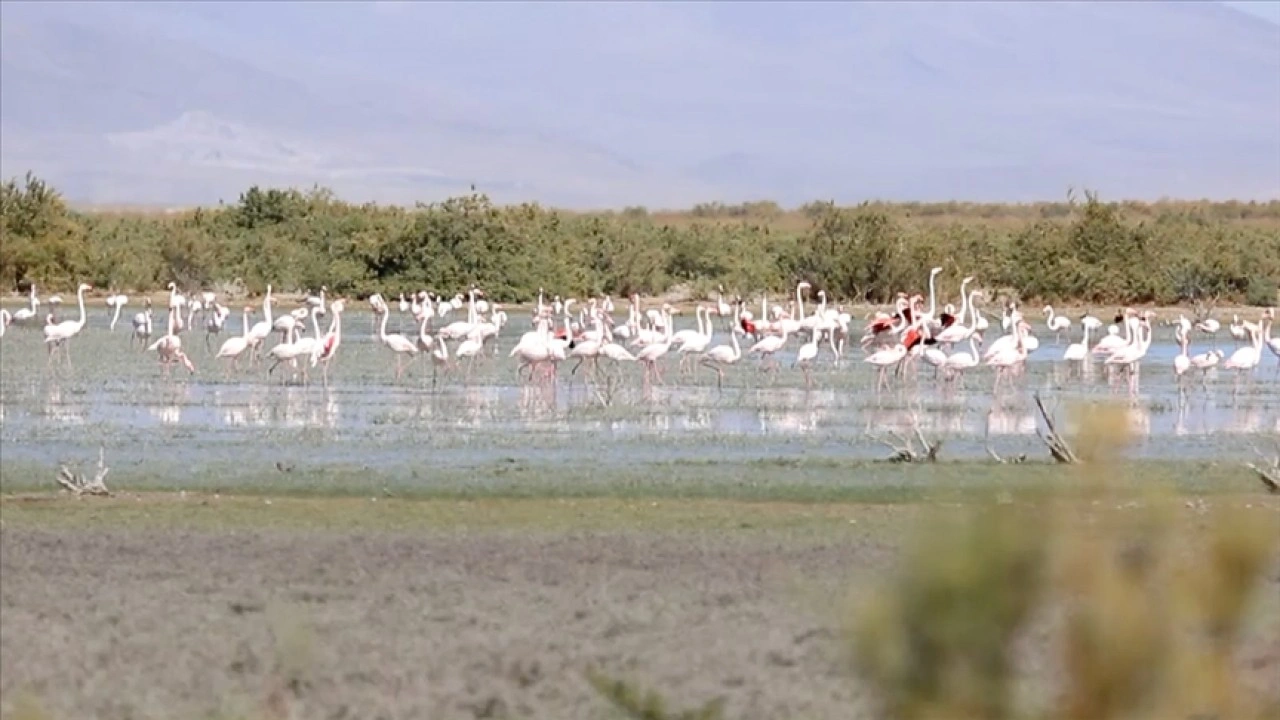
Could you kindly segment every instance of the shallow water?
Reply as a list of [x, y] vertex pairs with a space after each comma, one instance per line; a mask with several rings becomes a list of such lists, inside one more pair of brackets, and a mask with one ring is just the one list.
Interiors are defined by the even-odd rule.
[[[851, 461], [884, 457], [889, 450], [872, 436], [912, 428], [945, 440], [945, 458], [985, 458], [984, 435], [1001, 454], [1042, 455], [1032, 391], [1040, 391], [1054, 408], [1076, 398], [1112, 399], [1125, 405], [1138, 441], [1129, 451], [1134, 458], [1209, 460], [1239, 459], [1280, 436], [1280, 383], [1276, 358], [1265, 350], [1262, 366], [1242, 381], [1226, 371], [1188, 381], [1182, 393], [1170, 369], [1177, 351], [1168, 328], [1160, 328], [1142, 368], [1139, 393], [1131, 397], [1126, 380], [1110, 384], [1101, 364], [1069, 378], [1053, 336], [1037, 327], [1042, 346], [1028, 360], [1027, 373], [993, 402], [993, 371], [976, 367], [960, 389], [933, 379], [933, 369], [921, 364], [917, 383], [875, 393], [876, 372], [856, 350], [837, 367], [824, 343], [808, 390], [801, 371], [788, 367], [803, 340], [789, 341], [777, 374], [761, 373], [755, 357], [727, 370], [722, 391], [709, 370], [681, 379], [674, 355], [664, 359], [666, 384], [643, 393], [639, 366], [605, 370], [614, 377], [611, 393], [587, 387], [584, 369], [571, 376], [572, 360], [559, 369], [559, 384], [552, 392], [523, 386], [508, 353], [529, 322], [514, 316], [492, 351], [472, 366], [436, 376], [421, 355], [402, 379], [394, 378], [394, 357], [375, 340], [370, 314], [352, 310], [344, 315], [344, 339], [326, 388], [315, 373], [311, 385], [284, 384], [281, 372], [268, 376], [264, 365], [231, 373], [211, 357], [227, 334], [240, 331], [237, 318], [206, 352], [202, 328], [183, 337], [198, 372], [193, 378], [179, 368], [166, 380], [153, 356], [130, 346], [127, 322], [110, 332], [101, 308], [71, 344], [72, 369], [49, 367], [39, 328], [12, 327], [0, 341], [0, 470], [25, 473], [63, 459], [86, 460], [105, 445], [120, 483], [133, 472], [180, 486], [189, 478], [268, 483], [277, 471], [342, 467], [385, 476], [404, 476], [426, 483], [443, 471], [489, 477], [511, 463], [552, 475], [591, 476], [596, 469], [625, 468], [633, 476], [650, 466], [657, 475], [674, 463], [707, 461], [730, 468], [743, 463], [783, 459]], [[414, 327], [393, 315], [390, 330], [413, 335]], [[1191, 352], [1207, 349], [1202, 339]]]

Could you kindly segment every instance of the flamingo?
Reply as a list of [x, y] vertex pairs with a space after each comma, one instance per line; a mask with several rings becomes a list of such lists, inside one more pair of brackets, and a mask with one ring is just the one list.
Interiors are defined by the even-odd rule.
[[1216, 334], [1221, 328], [1220, 322], [1212, 318], [1206, 318], [1195, 324], [1196, 329], [1209, 335], [1213, 340], [1216, 347]]
[[947, 357], [944, 367], [948, 379], [958, 378], [963, 387], [963, 372], [978, 366], [978, 346], [981, 341], [981, 334], [976, 332], [969, 335], [969, 351], [959, 351]]
[[[465, 375], [465, 379], [469, 380], [476, 357], [481, 354], [483, 347], [483, 339], [477, 333], [472, 333], [455, 348], [454, 357], [458, 363], [463, 358], [467, 358], [467, 369]], [[448, 359], [447, 349], [443, 349], [443, 355], [438, 357], [433, 353], [432, 358], [433, 364], [437, 362], [447, 363]], [[445, 344], [442, 339], [439, 343], [442, 348]]]
[[130, 339], [131, 348], [134, 339], [139, 339], [141, 347], [145, 348], [152, 334], [153, 327], [152, 322], [152, 304], [149, 297], [144, 297], [143, 303], [145, 307], [143, 311], [135, 314], [132, 319], [132, 333]]
[[[300, 331], [296, 326], [288, 331], [288, 336], [284, 342], [278, 343], [268, 351], [268, 355], [275, 360], [268, 370], [269, 376], [281, 364], [287, 361], [292, 364], [296, 359], [305, 355], [308, 348], [302, 344], [302, 338], [299, 337]], [[282, 382], [288, 379], [283, 377]]]
[[1127, 318], [1126, 322], [1137, 326], [1137, 336], [1131, 339], [1131, 343], [1113, 352], [1106, 360], [1104, 364], [1110, 366], [1123, 366], [1127, 368], [1130, 374], [1130, 384], [1131, 392], [1136, 394], [1140, 368], [1139, 363], [1146, 355], [1152, 340], [1152, 329], [1149, 323], [1151, 313], [1147, 312], [1140, 316]]
[[1263, 341], [1271, 352], [1277, 357], [1277, 367], [1276, 372], [1280, 375], [1280, 337], [1272, 337], [1272, 324], [1274, 321], [1274, 307], [1267, 311], [1264, 322], [1262, 325]]
[[887, 372], [888, 368], [898, 364], [907, 356], [908, 348], [900, 342], [891, 347], [880, 350], [864, 358], [864, 362], [878, 367], [878, 376], [876, 389], [877, 393], [884, 387], [888, 387]]
[[1047, 315], [1046, 325], [1049, 330], [1056, 333], [1056, 340], [1059, 345], [1061, 342], [1061, 336], [1063, 332], [1069, 330], [1071, 324], [1071, 320], [1064, 316], [1056, 315], [1054, 308], [1050, 305], [1046, 305], [1042, 312]]
[[1012, 329], [1012, 335], [1007, 337], [1014, 337], [1013, 346], [1003, 346], [997, 349], [993, 343], [994, 354], [989, 350], [986, 359], [986, 365], [996, 368], [996, 372], [993, 393], [997, 393], [999, 388], [1001, 379], [1026, 360], [1028, 352], [1023, 342], [1025, 334], [1026, 324], [1022, 322], [1014, 322]]
[[255, 351], [251, 358], [260, 356], [263, 343], [273, 330], [272, 306], [274, 302], [274, 298], [272, 294], [272, 286], [268, 284], [262, 304], [264, 319], [254, 324], [249, 333], [250, 344]]
[[0, 308], [0, 336], [2, 338], [8, 326], [12, 321], [12, 317], [7, 309]]
[[1064, 352], [1063, 356], [1063, 360], [1067, 362], [1086, 361], [1089, 351], [1089, 336], [1091, 328], [1091, 324], [1082, 322], [1084, 332], [1082, 341], [1068, 346]]
[[250, 329], [249, 320], [253, 307], [247, 306], [243, 309], [242, 318], [242, 336], [228, 338], [222, 345], [214, 358], [230, 358], [229, 369], [238, 369], [238, 359], [250, 345]]
[[576, 374], [576, 370], [586, 361], [591, 361], [591, 370], [593, 374], [598, 363], [598, 358], [606, 342], [604, 335], [604, 325], [601, 319], [597, 316], [595, 320], [596, 329], [600, 331], [599, 336], [593, 336], [576, 343], [569, 353], [569, 357], [577, 357], [577, 362], [571, 370], [571, 375]]
[[672, 328], [672, 321], [668, 310], [665, 319], [665, 335], [663, 341], [647, 345], [636, 354], [636, 360], [644, 365], [644, 383], [647, 389], [650, 385], [650, 373], [657, 377], [658, 382], [662, 383], [660, 369], [657, 363], [671, 348]]
[[724, 300], [723, 291], [723, 285], [718, 286], [716, 312], [722, 321], [729, 322], [730, 318], [733, 313], [733, 308]]
[[405, 355], [412, 356], [418, 352], [417, 345], [401, 334], [387, 334], [386, 327], [389, 313], [383, 313], [379, 327], [379, 339], [381, 343], [394, 353], [396, 358], [396, 379], [400, 378], [403, 371], [403, 359]]
[[[705, 309], [705, 331], [687, 338], [681, 345], [678, 350], [680, 357], [680, 373], [684, 374], [686, 367], [686, 362], [705, 352], [713, 339], [714, 329], [710, 309]], [[700, 328], [703, 324], [702, 320], [705, 308], [698, 306], [697, 312]]]
[[1183, 329], [1180, 326], [1175, 329], [1175, 337], [1179, 344], [1180, 348], [1180, 352], [1173, 360], [1173, 365], [1175, 376], [1178, 379], [1180, 390], [1182, 386], [1182, 379], [1185, 374], [1191, 367], [1191, 360], [1189, 356], [1189, 339]]
[[1218, 365], [1220, 360], [1225, 357], [1225, 353], [1219, 349], [1214, 349], [1204, 353], [1190, 357], [1190, 361], [1192, 368], [1200, 371], [1201, 375], [1202, 385], [1207, 389], [1207, 373], [1212, 369]]
[[310, 361], [302, 365], [303, 383], [309, 382], [309, 367], [314, 367], [317, 363], [317, 358], [322, 352], [325, 339], [320, 330], [317, 318], [319, 305], [311, 305], [309, 313], [312, 326], [313, 336], [301, 337], [301, 328], [295, 331], [298, 336], [292, 343], [295, 358], [306, 358]]
[[[1251, 372], [1260, 364], [1263, 333], [1260, 329], [1250, 331], [1251, 339], [1251, 344], [1238, 349], [1221, 364], [1226, 369], [1233, 369], [1237, 371], [1236, 382], [1237, 390], [1241, 377]], [[1270, 318], [1263, 318], [1263, 327], [1269, 329], [1271, 322]]]
[[433, 348], [429, 353], [432, 366], [432, 386], [435, 387], [439, 368], [448, 366], [449, 360], [449, 356], [447, 342], [443, 339], [433, 339]]
[[61, 345], [69, 367], [71, 363], [69, 352], [69, 340], [76, 335], [84, 328], [86, 321], [86, 314], [84, 296], [85, 291], [90, 290], [91, 286], [82, 282], [77, 288], [77, 297], [79, 308], [79, 319], [65, 321], [44, 327], [44, 338], [49, 350], [49, 358], [52, 363], [54, 350]]
[[815, 329], [811, 334], [808, 342], [801, 346], [797, 353], [796, 358], [792, 365], [793, 368], [798, 365], [802, 370], [804, 374], [807, 388], [812, 386], [811, 367], [813, 360], [817, 357], [818, 349], [818, 341], [822, 334]]
[[974, 278], [971, 276], [963, 278], [961, 286], [962, 304], [956, 321], [948, 327], [942, 329], [935, 337], [936, 343], [949, 350], [953, 344], [962, 341], [974, 332], [973, 328], [967, 327], [963, 324], [965, 316], [969, 311], [970, 299], [972, 294], [966, 294], [965, 289]]
[[120, 294], [110, 294], [105, 300], [106, 305], [114, 310], [113, 311], [109, 326], [109, 331], [114, 331], [122, 311], [128, 300], [127, 296]]
[[12, 322], [23, 325], [34, 320], [37, 314], [40, 301], [37, 295], [36, 285], [32, 283], [29, 288], [29, 307], [18, 309], [12, 315]]
[[723, 367], [735, 364], [743, 357], [737, 337], [742, 331], [735, 327], [730, 330], [731, 345], [720, 345], [703, 354], [699, 364], [715, 371], [717, 375], [717, 388], [722, 390], [722, 383], [724, 375]]
[[[769, 335], [752, 345], [748, 350], [748, 354], [760, 353], [761, 357], [761, 368], [764, 369], [765, 365], [768, 360], [772, 359], [774, 354], [782, 349], [785, 345], [791, 329], [788, 324], [783, 324], [781, 330], [781, 335]], [[776, 370], [776, 360], [774, 369]]]
[[517, 369], [517, 375], [521, 376], [523, 369], [527, 367], [530, 369], [530, 380], [532, 380], [534, 368], [549, 360], [551, 356], [549, 327], [547, 318], [539, 318], [536, 322], [536, 330], [525, 333], [509, 353], [509, 357], [520, 356], [521, 362]]
[[1242, 322], [1237, 314], [1233, 314], [1232, 321], [1228, 327], [1229, 333], [1233, 340], [1237, 346], [1251, 337], [1247, 327], [1247, 323]]
[[327, 287], [322, 285], [318, 296], [308, 296], [305, 301], [307, 305], [313, 308], [316, 315], [322, 316], [327, 314], [325, 295]]
[[341, 299], [331, 303], [329, 307], [331, 314], [330, 328], [326, 334], [319, 354], [312, 356], [312, 365], [322, 361], [322, 372], [324, 384], [328, 386], [328, 370], [341, 344], [341, 316], [345, 308], [345, 302]]
[[181, 347], [181, 338], [177, 333], [179, 306], [171, 304], [168, 313], [167, 333], [148, 347], [147, 352], [156, 351], [165, 376], [169, 377], [172, 363], [180, 362], [188, 369], [191, 374], [195, 374], [195, 368]]
[[206, 334], [205, 339], [206, 351], [210, 350], [211, 337], [220, 334], [225, 324], [226, 319], [230, 313], [230, 308], [215, 303], [213, 306], [213, 312], [207, 319], [205, 325]]

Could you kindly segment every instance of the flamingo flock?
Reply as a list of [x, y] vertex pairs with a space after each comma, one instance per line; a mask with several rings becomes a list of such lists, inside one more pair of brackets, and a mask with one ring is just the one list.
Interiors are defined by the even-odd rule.
[[[645, 391], [665, 382], [664, 365], [675, 356], [680, 378], [711, 372], [722, 388], [726, 370], [752, 357], [771, 378], [783, 368], [778, 358], [795, 338], [798, 342], [790, 368], [802, 372], [806, 388], [814, 385], [813, 371], [826, 351], [835, 367], [845, 362], [855, 324], [850, 314], [819, 290], [813, 303], [810, 282], [799, 282], [785, 307], [761, 295], [757, 316], [741, 298], [727, 298], [720, 287], [714, 303], [695, 306], [694, 326], [677, 330], [678, 309], [667, 303], [647, 308], [636, 294], [627, 299], [625, 321], [615, 322], [613, 299], [607, 295], [582, 301], [539, 293], [530, 318], [530, 327], [508, 352], [522, 382], [554, 384], [560, 363], [572, 359], [571, 378], [584, 366], [587, 383], [624, 365], [640, 365], [640, 382]], [[998, 327], [981, 312], [986, 295], [969, 275], [961, 280], [958, 304], [938, 304], [937, 279], [944, 269], [936, 266], [927, 274], [927, 294], [899, 292], [891, 311], [875, 312], [860, 329], [861, 362], [876, 370], [877, 393], [900, 383], [918, 382], [922, 362], [945, 387], [961, 386], [981, 365], [991, 369], [993, 394], [1015, 385], [1032, 353], [1045, 352], [1016, 300], [1003, 301]], [[290, 312], [278, 312], [278, 301], [269, 284], [259, 307], [243, 306], [238, 330], [213, 350], [214, 339], [236, 329], [231, 311], [210, 291], [184, 294], [170, 282], [164, 335], [154, 338], [152, 303], [148, 297], [131, 320], [130, 340], [154, 355], [166, 377], [175, 364], [197, 373], [181, 335], [203, 326], [205, 351], [227, 376], [268, 362], [267, 377], [310, 382], [310, 371], [320, 366], [325, 384], [342, 341], [343, 299], [329, 300], [325, 286]], [[369, 296], [376, 340], [394, 360], [394, 378], [402, 378], [421, 356], [434, 385], [440, 372], [460, 367], [469, 381], [475, 363], [500, 355], [499, 336], [509, 317], [499, 304], [486, 301], [484, 290], [474, 286], [448, 297], [425, 291], [399, 295], [393, 306], [381, 293]], [[1236, 347], [1230, 356], [1216, 345], [1221, 323], [1210, 317], [1177, 319], [1173, 332], [1180, 351], [1171, 366], [1180, 388], [1197, 374], [1203, 386], [1213, 368], [1233, 372], [1236, 389], [1251, 382], [1267, 351], [1276, 357], [1280, 375], [1280, 338], [1271, 336], [1275, 310], [1269, 308], [1254, 323], [1235, 314], [1228, 328]], [[1154, 335], [1153, 312], [1122, 308], [1108, 326], [1089, 313], [1079, 319], [1081, 340], [1068, 343], [1060, 357], [1068, 375], [1085, 372], [1098, 362], [1117, 386], [1123, 376], [1134, 394]], [[77, 289], [78, 319], [58, 321], [53, 311], [46, 316], [43, 331], [51, 367], [59, 357], [71, 367], [70, 344], [88, 322], [85, 293], [93, 288], [83, 283]], [[24, 308], [0, 311], [0, 338], [10, 325], [33, 325], [42, 303], [33, 284]], [[1072, 335], [1074, 321], [1046, 304], [1044, 328], [1060, 344]], [[110, 331], [114, 331], [130, 299], [112, 290], [105, 299]], [[1207, 335], [1211, 349], [1192, 355], [1192, 334]], [[395, 333], [387, 329], [393, 310], [401, 314]], [[62, 299], [53, 295], [42, 302], [56, 308]]]

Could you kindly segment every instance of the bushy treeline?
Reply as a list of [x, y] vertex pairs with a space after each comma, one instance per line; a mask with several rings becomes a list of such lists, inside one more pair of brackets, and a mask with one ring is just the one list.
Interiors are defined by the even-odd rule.
[[76, 211], [52, 188], [31, 174], [3, 185], [0, 201], [4, 237], [0, 247], [0, 284], [19, 291], [32, 281], [51, 289], [67, 289], [82, 279], [101, 289], [154, 290], [174, 281], [184, 288], [263, 290], [268, 282], [281, 291], [319, 289], [349, 296], [428, 289], [451, 294], [475, 282], [497, 301], [530, 301], [541, 288], [561, 295], [703, 293], [722, 285], [727, 294], [786, 293], [801, 279], [844, 301], [886, 302], [900, 290], [921, 290], [931, 266], [945, 267], [940, 290], [953, 293], [962, 275], [975, 275], [982, 286], [1010, 291], [1027, 300], [1127, 303], [1175, 303], [1197, 299], [1274, 304], [1280, 275], [1280, 203], [1106, 203], [1089, 194], [1083, 202], [1015, 206], [952, 204], [866, 204], [850, 208], [817, 201], [790, 212], [768, 202], [737, 205], [703, 204], [686, 213], [651, 213], [641, 207], [602, 213], [567, 213], [530, 204], [500, 207], [477, 194], [409, 208], [343, 202], [328, 191], [250, 188], [232, 205], [170, 213]]

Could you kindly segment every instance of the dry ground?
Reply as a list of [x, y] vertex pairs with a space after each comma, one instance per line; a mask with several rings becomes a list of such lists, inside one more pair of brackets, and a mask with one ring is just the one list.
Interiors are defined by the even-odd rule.
[[15, 522], [10, 511], [0, 532], [0, 697], [6, 715], [31, 698], [55, 718], [261, 717], [273, 708], [295, 705], [294, 718], [615, 718], [583, 678], [586, 667], [599, 667], [620, 678], [662, 688], [675, 705], [692, 707], [724, 694], [732, 718], [844, 718], [859, 704], [838, 642], [839, 612], [833, 594], [858, 567], [883, 566], [892, 555], [887, 546], [850, 536], [831, 542], [807, 540], [785, 530], [745, 528], [738, 532], [502, 530], [483, 528], [406, 532], [289, 530], [74, 527], [39, 528]]
[[[891, 565], [914, 507], [691, 501], [400, 501], [142, 496], [76, 500], [46, 496], [0, 500], [0, 716], [64, 718], [556, 718], [618, 718], [583, 678], [588, 666], [663, 692], [675, 707], [691, 707], [724, 695], [728, 719], [868, 718], [874, 712], [866, 688], [850, 675], [842, 629], [849, 598]], [[1280, 668], [1280, 624], [1272, 620], [1247, 645], [1242, 660], [1258, 686], [1269, 687]], [[1044, 659], [1044, 633], [1037, 629], [1022, 643], [1020, 664], [1037, 676], [1057, 674]], [[1280, 597], [1280, 565], [1268, 573], [1264, 595]]]

